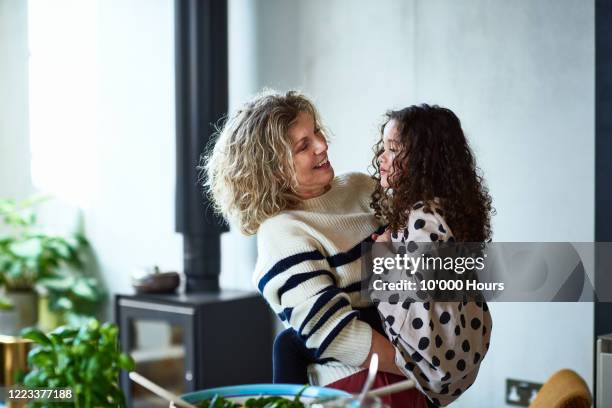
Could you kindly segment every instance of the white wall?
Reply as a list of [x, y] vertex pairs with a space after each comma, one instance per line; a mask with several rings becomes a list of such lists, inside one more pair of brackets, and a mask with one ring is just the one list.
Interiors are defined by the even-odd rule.
[[98, 53], [99, 69], [96, 139], [92, 141], [95, 151], [98, 179], [96, 183], [96, 201], [85, 212], [86, 227], [99, 261], [99, 265], [111, 291], [124, 293], [131, 290], [129, 273], [135, 268], [155, 264], [167, 269], [182, 269], [182, 248], [180, 236], [174, 232], [174, 181], [175, 177], [173, 27], [173, 2], [169, 0], [132, 0], [127, 2], [119, 0], [98, 1]]
[[[229, 111], [234, 110], [258, 91], [257, 82], [256, 45], [257, 41], [256, 10], [257, 3], [250, 0], [229, 0], [228, 8], [229, 27], [228, 31], [229, 95]], [[252, 272], [256, 259], [256, 248], [255, 237], [247, 237], [241, 234], [236, 227], [231, 226], [230, 232], [223, 234], [221, 240], [221, 248], [222, 254], [220, 284], [222, 288], [254, 290], [251, 283]]]
[[19, 199], [24, 198], [32, 192], [30, 177], [28, 131], [28, 55], [27, 2], [20, 0], [0, 0], [0, 197], [6, 198], [11, 197]]
[[[381, 115], [386, 109], [424, 102], [437, 103], [453, 109], [461, 119], [489, 185], [498, 214], [494, 219], [495, 241], [594, 241], [594, 5], [592, 1], [540, 0], [514, 2], [475, 0], [460, 3], [451, 0], [370, 2], [350, 0], [289, 2], [268, 0], [258, 2], [258, 86], [297, 87], [312, 95], [335, 136], [329, 152], [336, 172], [366, 169]], [[454, 405], [469, 407], [503, 407], [505, 382], [507, 377], [542, 382], [558, 368], [574, 368], [592, 385], [593, 304], [527, 304], [509, 303], [491, 305], [494, 322], [492, 345], [476, 384]]]

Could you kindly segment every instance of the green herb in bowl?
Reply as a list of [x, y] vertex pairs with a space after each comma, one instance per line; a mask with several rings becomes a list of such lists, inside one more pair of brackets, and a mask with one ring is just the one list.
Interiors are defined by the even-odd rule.
[[278, 396], [273, 396], [253, 398], [249, 398], [243, 405], [232, 402], [227, 399], [222, 397], [217, 394], [213, 398], [199, 402], [199, 408], [243, 408], [241, 407], [250, 408], [303, 408], [307, 407], [299, 400], [307, 385], [297, 393], [293, 399], [288, 399]]

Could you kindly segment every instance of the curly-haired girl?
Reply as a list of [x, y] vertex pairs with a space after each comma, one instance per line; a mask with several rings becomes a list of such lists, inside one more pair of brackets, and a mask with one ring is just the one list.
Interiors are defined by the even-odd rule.
[[[413, 253], [419, 242], [485, 242], [491, 239], [490, 215], [493, 211], [490, 196], [476, 167], [474, 157], [456, 115], [448, 109], [424, 104], [388, 112], [381, 130], [382, 137], [375, 147], [374, 177], [379, 183], [372, 196], [372, 207], [378, 217], [388, 222], [389, 226], [384, 234], [372, 236], [378, 242], [402, 243]], [[474, 382], [481, 362], [488, 350], [492, 320], [485, 302], [464, 302], [417, 301], [409, 299], [403, 302], [380, 302], [378, 306], [388, 337], [396, 347], [396, 364], [407, 376], [412, 377], [435, 405], [445, 405], [453, 401]]]

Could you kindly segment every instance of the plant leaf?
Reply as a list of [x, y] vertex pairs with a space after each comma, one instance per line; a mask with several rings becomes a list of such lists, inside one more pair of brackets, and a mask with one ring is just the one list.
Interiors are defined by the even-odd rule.
[[85, 377], [89, 382], [93, 381], [101, 370], [100, 357], [98, 353], [88, 360], [86, 368]]
[[43, 385], [43, 381], [41, 381], [42, 372], [41, 372], [37, 370], [32, 370], [25, 376], [24, 381], [24, 385], [28, 388], [36, 388], [42, 385]]
[[125, 370], [129, 371], [133, 371], [135, 367], [135, 362], [132, 357], [124, 353], [120, 353], [118, 361], [119, 367]]
[[73, 337], [78, 333], [78, 329], [66, 326], [60, 326], [52, 331], [51, 333], [56, 335], [60, 337], [61, 339], [65, 339]]
[[57, 353], [57, 365], [56, 372], [61, 373], [63, 373], [72, 362], [72, 358], [67, 351], [68, 350], [62, 349]]
[[72, 300], [65, 296], [60, 296], [55, 303], [55, 307], [60, 310], [69, 311], [73, 309], [73, 304]]
[[76, 282], [72, 288], [72, 292], [77, 296], [84, 299], [95, 302], [98, 298], [97, 294], [93, 288], [89, 284], [87, 280], [82, 278], [77, 278]]
[[41, 285], [51, 290], [60, 291], [68, 291], [75, 283], [75, 278], [71, 276], [57, 276], [59, 277], [41, 279], [37, 282]]
[[29, 364], [41, 368], [51, 366], [53, 366], [55, 363], [53, 352], [43, 349], [45, 348], [38, 347], [30, 351], [27, 358]]
[[55, 251], [56, 255], [63, 259], [67, 259], [71, 258], [71, 249], [69, 244], [68, 244], [62, 239], [58, 237], [53, 238], [48, 240], [47, 245], [49, 249]]
[[41, 330], [31, 327], [21, 330], [21, 337], [31, 340], [38, 344], [52, 346], [51, 340]]
[[9, 244], [9, 250], [16, 256], [22, 258], [39, 258], [42, 252], [42, 247], [41, 240], [37, 238], [30, 238], [23, 241], [16, 241]]

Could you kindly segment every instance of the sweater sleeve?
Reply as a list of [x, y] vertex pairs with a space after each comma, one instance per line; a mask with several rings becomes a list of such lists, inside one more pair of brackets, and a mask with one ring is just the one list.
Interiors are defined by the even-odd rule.
[[253, 281], [262, 295], [285, 324], [293, 328], [320, 360], [333, 359], [348, 365], [358, 366], [364, 362], [370, 352], [372, 329], [368, 324], [357, 319], [359, 312], [352, 307], [349, 296], [337, 285], [336, 277], [321, 246], [295, 223], [290, 219], [282, 218], [278, 220], [269, 220], [261, 226], [258, 235], [258, 259]]

